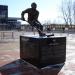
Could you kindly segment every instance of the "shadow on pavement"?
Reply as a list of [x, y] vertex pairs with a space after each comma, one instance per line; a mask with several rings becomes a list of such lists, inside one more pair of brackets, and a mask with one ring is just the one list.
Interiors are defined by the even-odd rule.
[[21, 59], [17, 59], [19, 60], [16, 60], [1, 67], [0, 68], [1, 75], [57, 75], [60, 71], [62, 68], [64, 64], [65, 63], [53, 65], [49, 65], [40, 69], [25, 61]]

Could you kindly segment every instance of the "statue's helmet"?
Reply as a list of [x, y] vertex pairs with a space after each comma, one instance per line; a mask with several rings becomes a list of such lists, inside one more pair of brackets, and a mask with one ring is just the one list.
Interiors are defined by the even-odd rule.
[[36, 8], [37, 6], [37, 5], [34, 1], [31, 5], [32, 8]]

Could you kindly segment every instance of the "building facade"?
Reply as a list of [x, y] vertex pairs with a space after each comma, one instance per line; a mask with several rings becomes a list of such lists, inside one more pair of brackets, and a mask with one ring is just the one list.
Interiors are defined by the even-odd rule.
[[20, 19], [19, 18], [13, 17], [8, 17], [8, 6], [6, 5], [0, 5], [0, 30], [10, 30], [14, 29], [18, 28], [16, 29], [20, 28], [21, 24], [19, 21], [16, 21]]
[[8, 19], [8, 6], [4, 5], [0, 5], [0, 23], [7, 23]]

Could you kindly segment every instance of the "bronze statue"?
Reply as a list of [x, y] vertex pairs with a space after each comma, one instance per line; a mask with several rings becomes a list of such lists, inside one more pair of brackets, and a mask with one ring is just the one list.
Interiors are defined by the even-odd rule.
[[39, 34], [39, 36], [45, 36], [45, 33], [43, 33], [43, 27], [39, 21], [38, 22], [39, 11], [35, 8], [37, 8], [37, 5], [34, 1], [31, 5], [31, 8], [27, 8], [26, 10], [22, 11], [21, 15], [21, 19], [24, 21], [26, 21], [24, 16], [27, 12], [28, 14], [28, 22], [31, 26], [36, 28]]

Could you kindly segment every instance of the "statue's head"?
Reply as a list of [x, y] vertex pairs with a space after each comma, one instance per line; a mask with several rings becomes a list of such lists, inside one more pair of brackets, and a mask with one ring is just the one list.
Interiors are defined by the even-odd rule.
[[31, 5], [32, 8], [35, 9], [37, 8], [37, 5], [34, 1]]

